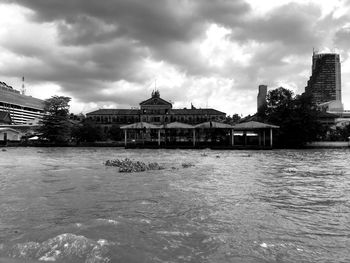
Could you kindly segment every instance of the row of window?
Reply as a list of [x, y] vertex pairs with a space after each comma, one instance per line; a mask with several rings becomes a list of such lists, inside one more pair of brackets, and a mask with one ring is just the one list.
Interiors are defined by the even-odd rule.
[[187, 123], [198, 123], [208, 121], [212, 121], [217, 120], [224, 119], [224, 116], [220, 115], [212, 115], [208, 116], [202, 115], [204, 116], [165, 116], [167, 117], [161, 116], [141, 116], [143, 117], [135, 116], [96, 116], [88, 117], [88, 119], [92, 120], [98, 123], [130, 123], [139, 122], [141, 117], [141, 121], [148, 122], [156, 123], [163, 122], [175, 122], [175, 121]]

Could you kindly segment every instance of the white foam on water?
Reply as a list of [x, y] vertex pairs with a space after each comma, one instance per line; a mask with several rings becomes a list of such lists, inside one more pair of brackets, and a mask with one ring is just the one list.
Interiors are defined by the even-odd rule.
[[101, 246], [109, 245], [109, 242], [107, 240], [103, 239], [100, 239], [96, 242]]
[[172, 231], [157, 231], [158, 234], [173, 236], [185, 236], [187, 237], [191, 235], [189, 232]]
[[145, 219], [140, 219], [140, 222], [148, 224], [151, 224], [151, 220]]
[[285, 172], [290, 173], [296, 173], [298, 170], [297, 169], [292, 167], [287, 167], [289, 168], [285, 168]]
[[97, 221], [100, 221], [106, 223], [115, 225], [119, 224], [119, 222], [115, 220], [111, 219], [97, 219]]
[[259, 245], [264, 248], [274, 247], [276, 245], [272, 244], [262, 243]]
[[51, 262], [58, 261], [63, 262], [66, 257], [73, 258], [75, 257], [80, 259], [85, 258], [85, 262], [90, 263], [106, 263], [111, 261], [107, 255], [109, 251], [108, 246], [112, 244], [108, 240], [102, 239], [95, 241], [81, 235], [77, 235], [70, 233], [65, 233], [40, 243], [34, 242], [30, 242], [17, 244], [10, 249], [9, 256], [13, 258], [27, 258], [25, 259], [34, 258], [43, 261]]
[[40, 259], [39, 257], [39, 261], [56, 261], [57, 257], [61, 254], [61, 251], [57, 250], [53, 250], [55, 251], [51, 251], [47, 253], [43, 256]]

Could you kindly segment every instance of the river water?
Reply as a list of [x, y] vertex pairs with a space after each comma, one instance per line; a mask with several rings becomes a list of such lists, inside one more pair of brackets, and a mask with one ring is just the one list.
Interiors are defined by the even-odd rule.
[[[350, 149], [326, 150], [219, 151], [206, 150], [129, 150], [114, 148], [7, 148], [0, 152], [0, 262], [181, 262], [350, 262]], [[119, 173], [117, 167], [104, 167], [104, 160], [127, 158], [137, 161], [157, 162], [163, 166], [164, 170], [135, 173]], [[184, 163], [194, 165], [184, 167]]]

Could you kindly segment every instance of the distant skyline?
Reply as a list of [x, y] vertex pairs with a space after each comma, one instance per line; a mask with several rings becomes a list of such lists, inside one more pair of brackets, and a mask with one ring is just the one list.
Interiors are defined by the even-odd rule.
[[57, 0], [3, 0], [0, 4], [0, 80], [20, 91], [24, 75], [27, 94], [44, 100], [53, 95], [72, 96], [71, 111], [75, 113], [85, 113], [101, 108], [126, 108], [137, 107], [139, 103], [149, 97], [156, 86], [162, 98], [174, 102], [174, 108], [190, 108], [191, 103], [198, 108], [210, 107], [230, 114], [252, 114], [256, 112], [258, 85], [265, 84], [270, 89], [282, 86], [299, 94], [303, 92], [311, 73], [312, 51], [339, 53], [342, 65], [342, 99], [345, 109], [350, 109], [350, 0], [331, 1], [327, 0], [302, 1], [272, 0], [213, 0], [209, 1], [193, 0], [71, 0], [67, 1]]

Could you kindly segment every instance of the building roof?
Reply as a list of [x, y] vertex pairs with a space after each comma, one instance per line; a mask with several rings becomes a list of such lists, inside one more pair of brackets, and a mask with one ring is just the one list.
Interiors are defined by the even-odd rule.
[[129, 125], [122, 126], [119, 128], [124, 129], [159, 129], [162, 127], [160, 126], [155, 125], [145, 122], [136, 122], [138, 123], [134, 123]]
[[234, 129], [237, 130], [246, 130], [263, 129], [272, 128], [276, 129], [280, 127], [279, 126], [273, 125], [268, 124], [254, 121], [250, 121], [248, 122], [240, 123], [233, 126]]
[[11, 131], [16, 133], [20, 133], [20, 131], [10, 128], [6, 127], [0, 127], [0, 132], [2, 132]]
[[219, 129], [231, 129], [234, 127], [228, 124], [224, 123], [217, 122], [211, 121], [210, 122], [206, 122], [195, 125], [195, 128], [208, 129], [212, 128]]
[[169, 102], [159, 97], [153, 97], [151, 98], [150, 98], [146, 100], [141, 102], [140, 105], [141, 106], [165, 106], [172, 107], [172, 104]]
[[[169, 114], [178, 115], [226, 115], [226, 113], [214, 109], [208, 108], [210, 109], [171, 109], [169, 110]], [[141, 109], [100, 109], [86, 114], [87, 116], [90, 115], [137, 115], [141, 113]]]
[[17, 105], [24, 107], [32, 108], [40, 110], [43, 110], [44, 106], [44, 101], [33, 97], [20, 94], [9, 89], [0, 89], [0, 102]]
[[194, 126], [184, 123], [178, 122], [174, 122], [166, 124], [164, 126], [165, 129], [194, 129]]
[[170, 114], [183, 115], [226, 115], [226, 113], [213, 109], [209, 108], [205, 108], [203, 109], [172, 109], [170, 110]]
[[138, 109], [101, 109], [85, 114], [88, 115], [135, 115], [140, 114], [140, 110]]

